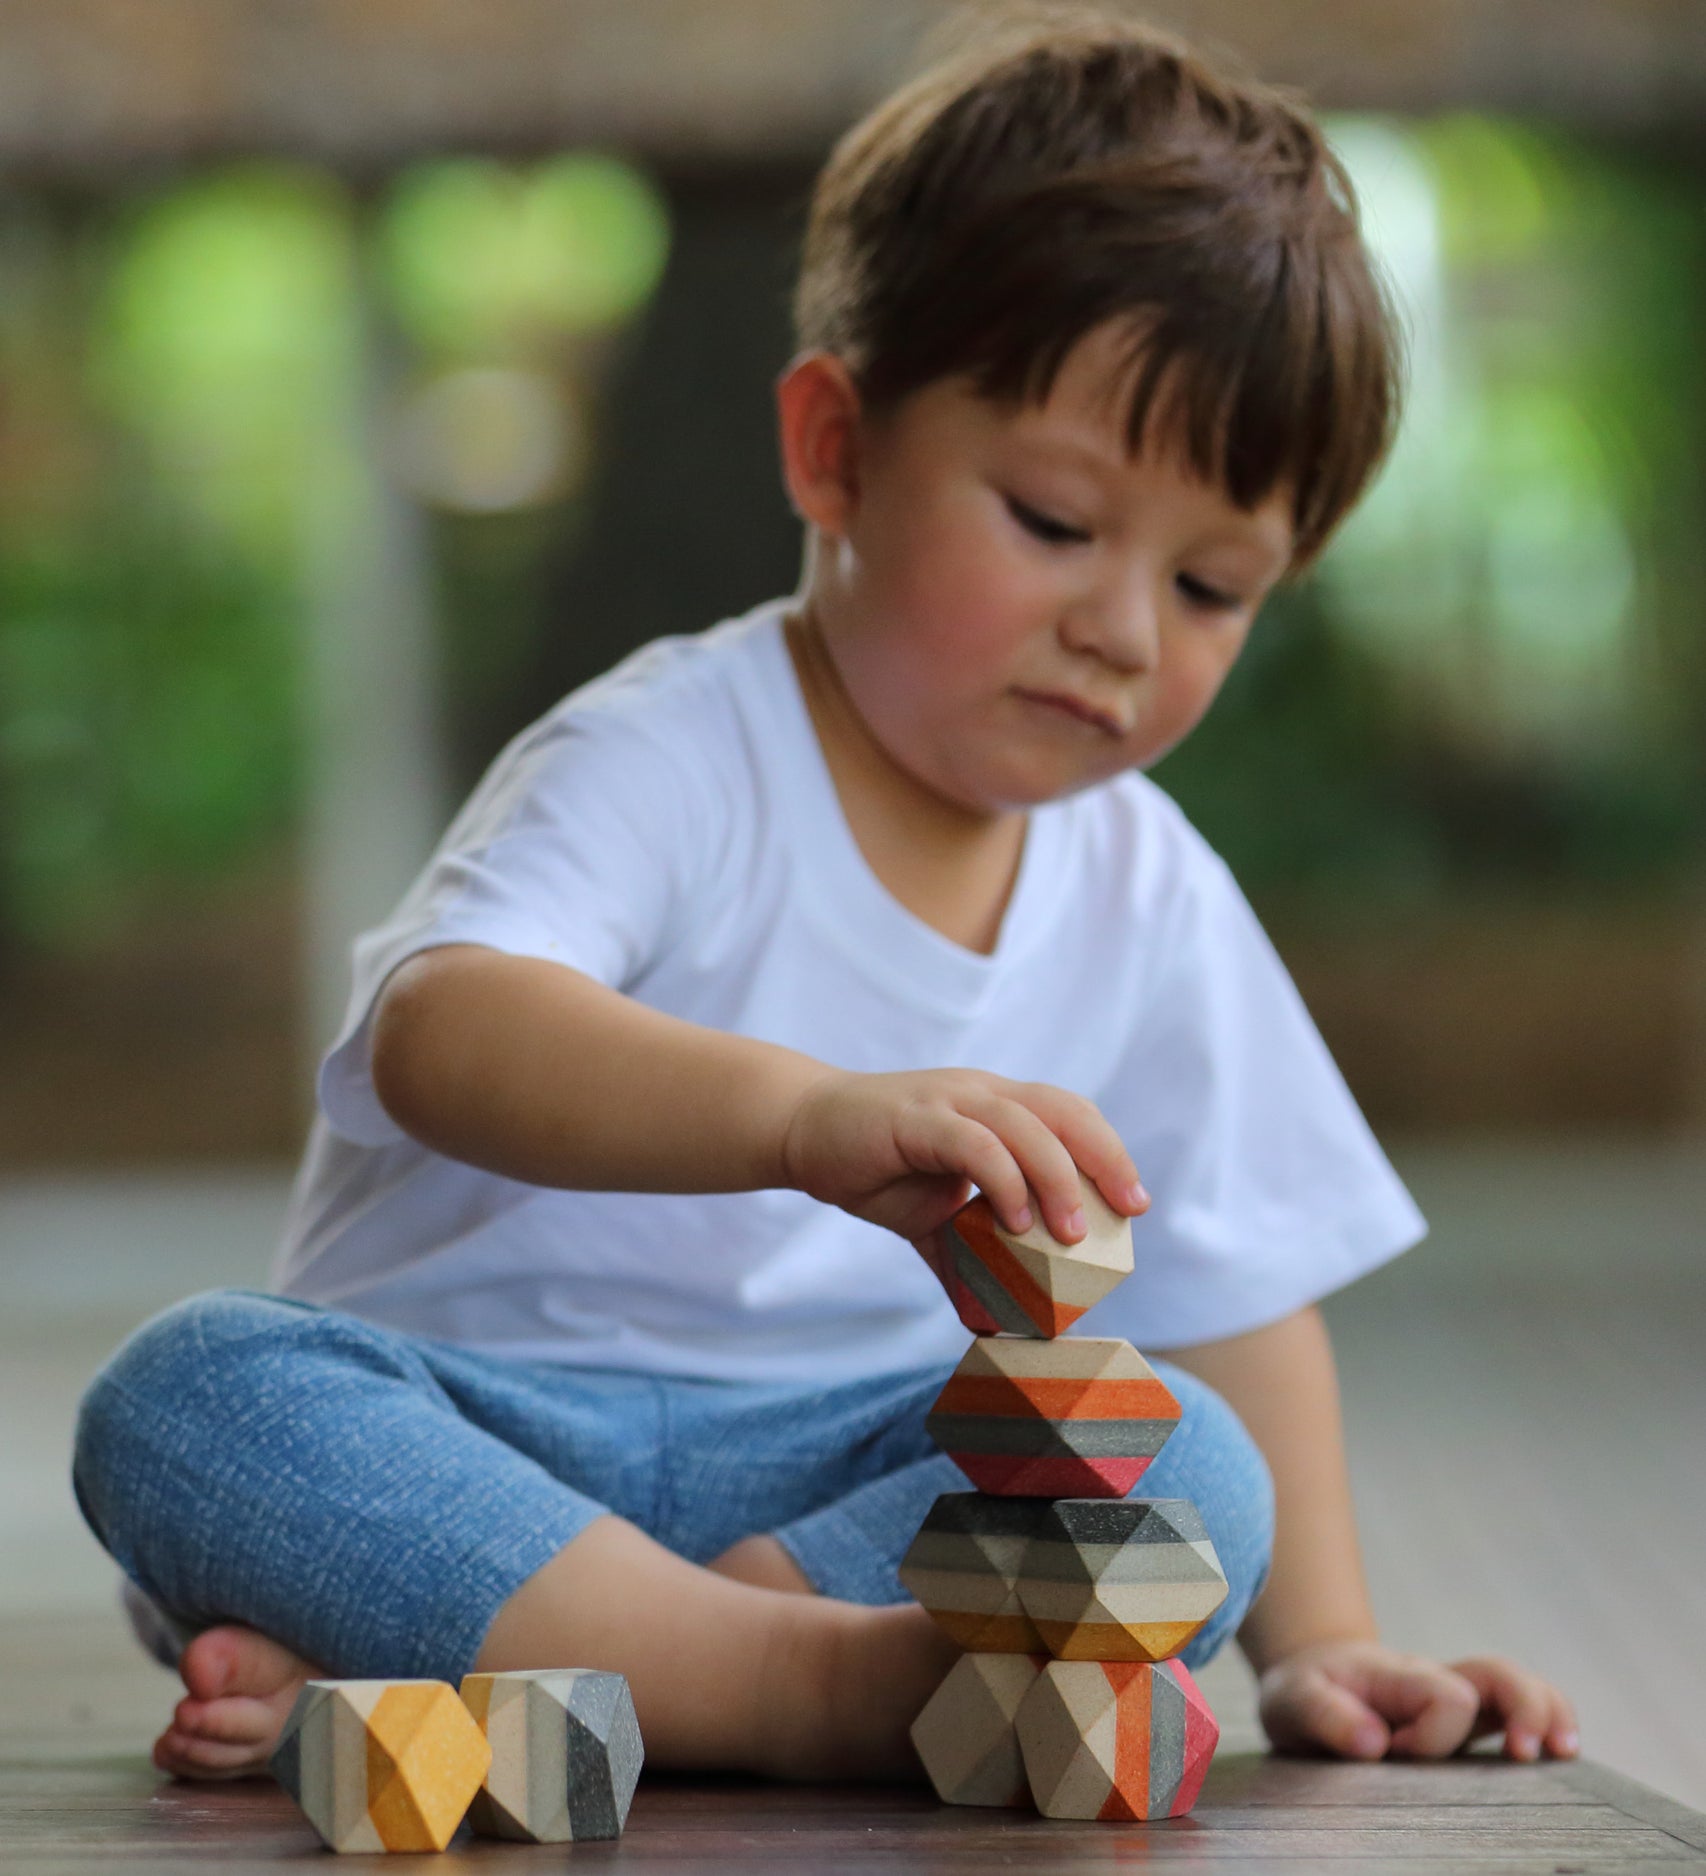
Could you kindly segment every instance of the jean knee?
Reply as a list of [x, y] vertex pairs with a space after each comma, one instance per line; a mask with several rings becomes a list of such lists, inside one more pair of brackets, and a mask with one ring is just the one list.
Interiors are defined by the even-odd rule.
[[1163, 1375], [1182, 1407], [1180, 1426], [1151, 1470], [1164, 1476], [1139, 1482], [1138, 1496], [1179, 1496], [1193, 1500], [1202, 1516], [1228, 1584], [1227, 1597], [1182, 1654], [1187, 1666], [1203, 1666], [1235, 1634], [1265, 1586], [1272, 1558], [1274, 1531], [1274, 1492], [1271, 1474], [1264, 1456], [1232, 1407], [1207, 1384], [1169, 1366]]
[[[72, 1482], [77, 1502], [93, 1534], [130, 1574], [137, 1576], [138, 1502], [152, 1503], [161, 1463], [191, 1461], [197, 1441], [193, 1428], [198, 1402], [213, 1407], [255, 1372], [279, 1334], [300, 1322], [305, 1306], [247, 1291], [230, 1290], [205, 1293], [171, 1306], [135, 1329], [98, 1371], [81, 1398], [73, 1439]], [[163, 1452], [160, 1429], [178, 1430]]]

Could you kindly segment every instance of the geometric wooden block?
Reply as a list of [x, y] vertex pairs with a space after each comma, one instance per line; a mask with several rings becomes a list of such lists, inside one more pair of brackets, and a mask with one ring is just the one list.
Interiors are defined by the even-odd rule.
[[961, 1648], [1007, 1656], [1044, 1651], [1039, 1635], [1018, 1600], [1017, 1585], [1022, 1556], [1046, 1506], [1042, 1501], [964, 1492], [939, 1495], [899, 1566], [899, 1581]]
[[1041, 1655], [1013, 1653], [962, 1655], [911, 1726], [911, 1740], [941, 1801], [952, 1804], [1003, 1807], [1029, 1804], [1029, 1787], [1014, 1724], [1018, 1706], [1047, 1660]]
[[1182, 1650], [1225, 1599], [1229, 1588], [1198, 1510], [1187, 1500], [1072, 1499], [1046, 1505], [1024, 1555], [1017, 1584], [1019, 1600], [1050, 1654], [1059, 1659], [1108, 1662], [1162, 1660]]
[[1014, 1233], [1002, 1226], [987, 1199], [978, 1193], [929, 1239], [932, 1263], [942, 1274], [949, 1298], [965, 1326], [978, 1334], [1010, 1333], [1046, 1339], [1060, 1334], [1134, 1270], [1130, 1219], [1110, 1208], [1092, 1183], [1081, 1178], [1081, 1199], [1087, 1223], [1086, 1237], [1075, 1246], [1059, 1243], [1038, 1216], [1026, 1231]]
[[1035, 1678], [1019, 1705], [1015, 1726], [1034, 1804], [1046, 1817], [1133, 1822], [1185, 1815], [1196, 1802], [1220, 1733], [1215, 1718], [1183, 1663], [1172, 1660], [1153, 1665], [1133, 1662], [1054, 1661]]
[[491, 1748], [452, 1687], [435, 1680], [318, 1680], [303, 1685], [270, 1760], [270, 1768], [329, 1847], [338, 1852], [437, 1851], [444, 1848], [462, 1820], [491, 1763]]
[[981, 1338], [973, 1343], [926, 1416], [926, 1431], [983, 1492], [1004, 1495], [1122, 1498], [1137, 1483], [1178, 1423], [1181, 1404], [1128, 1341], [1118, 1338], [1066, 1338], [1043, 1342], [1006, 1336]]
[[619, 1673], [586, 1669], [469, 1673], [461, 1683], [461, 1698], [491, 1747], [491, 1767], [468, 1813], [477, 1834], [536, 1842], [566, 1842], [617, 1838], [623, 1828], [642, 1764], [643, 1747], [627, 1680]]

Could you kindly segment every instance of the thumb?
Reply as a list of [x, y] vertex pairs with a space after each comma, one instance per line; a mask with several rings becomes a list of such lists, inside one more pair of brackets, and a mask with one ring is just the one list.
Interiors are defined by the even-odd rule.
[[1264, 1702], [1262, 1717], [1272, 1742], [1278, 1750], [1324, 1749], [1343, 1757], [1366, 1760], [1382, 1758], [1389, 1742], [1389, 1729], [1379, 1714], [1353, 1692], [1317, 1669], [1305, 1673], [1280, 1701]]

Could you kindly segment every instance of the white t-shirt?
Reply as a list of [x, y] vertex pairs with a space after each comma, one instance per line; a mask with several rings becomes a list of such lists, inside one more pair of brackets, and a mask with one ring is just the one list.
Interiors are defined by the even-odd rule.
[[1134, 1225], [1136, 1272], [1077, 1327], [1155, 1349], [1219, 1338], [1275, 1320], [1408, 1247], [1426, 1227], [1371, 1135], [1277, 958], [1224, 865], [1155, 784], [1133, 771], [1032, 811], [1013, 893], [992, 955], [967, 951], [898, 904], [872, 873], [846, 824], [782, 635], [784, 599], [694, 635], [658, 639], [571, 695], [504, 749], [391, 919], [358, 940], [348, 1017], [319, 1074], [319, 1107], [274, 1276], [277, 1289], [412, 1332], [514, 1357], [734, 1380], [828, 1382], [958, 1358], [968, 1338], [920, 1256], [900, 1237], [789, 1189], [701, 1195], [548, 1190], [472, 1168], [418, 1145], [387, 1117], [370, 1082], [368, 1017], [379, 985], [404, 958], [433, 945], [464, 941], [571, 966], [651, 1007], [865, 1072], [962, 1065], [1067, 1087], [1094, 1100], [1128, 1145], [1155, 1203]]

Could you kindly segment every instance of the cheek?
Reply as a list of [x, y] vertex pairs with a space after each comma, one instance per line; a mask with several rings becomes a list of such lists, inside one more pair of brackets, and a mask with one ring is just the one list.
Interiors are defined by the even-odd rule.
[[1163, 664], [1164, 676], [1157, 702], [1155, 728], [1161, 743], [1151, 760], [1156, 760], [1192, 731], [1210, 707], [1237, 658], [1243, 639], [1229, 640], [1191, 626]]
[[1032, 564], [1003, 533], [1000, 517], [974, 492], [888, 517], [885, 552], [871, 564], [873, 595], [898, 639], [904, 639], [904, 660], [975, 671], [1025, 635], [1032, 608], [1045, 597]]

